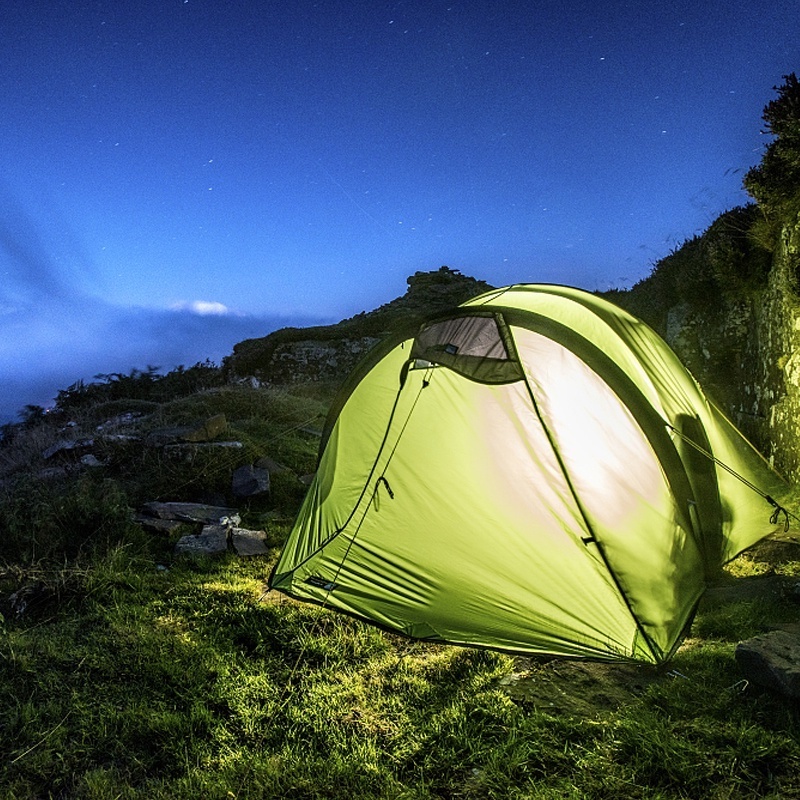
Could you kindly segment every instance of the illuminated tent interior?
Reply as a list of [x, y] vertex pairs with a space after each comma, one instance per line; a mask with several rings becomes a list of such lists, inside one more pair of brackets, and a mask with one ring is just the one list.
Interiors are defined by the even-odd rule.
[[411, 637], [522, 653], [659, 663], [669, 658], [686, 632], [707, 582], [727, 561], [772, 531], [770, 498], [782, 492], [781, 480], [705, 395], [668, 346], [645, 324], [595, 295], [561, 286], [519, 285], [487, 293], [405, 335], [400, 334], [378, 346], [348, 380], [331, 411], [323, 436], [318, 468], [295, 525], [270, 578], [270, 586], [297, 598], [334, 608]]

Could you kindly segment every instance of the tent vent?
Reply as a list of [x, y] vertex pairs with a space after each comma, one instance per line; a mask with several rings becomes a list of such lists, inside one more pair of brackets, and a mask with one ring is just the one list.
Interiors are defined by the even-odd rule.
[[501, 314], [465, 314], [429, 323], [421, 328], [413, 344], [410, 358], [447, 367], [477, 382], [495, 384], [509, 383], [522, 379], [523, 371], [517, 359], [511, 339]]

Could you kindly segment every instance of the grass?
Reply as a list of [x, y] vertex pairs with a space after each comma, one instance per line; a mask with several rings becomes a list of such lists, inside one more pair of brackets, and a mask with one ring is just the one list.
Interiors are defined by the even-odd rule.
[[[0, 609], [0, 798], [136, 799], [375, 798], [647, 799], [800, 798], [800, 724], [797, 707], [742, 681], [733, 655], [737, 641], [763, 631], [766, 623], [796, 619], [797, 604], [780, 594], [703, 604], [687, 642], [664, 669], [513, 658], [499, 653], [412, 642], [326, 610], [265, 593], [264, 581], [289, 524], [270, 522], [271, 555], [249, 559], [175, 558], [170, 538], [146, 535], [129, 521], [130, 502], [157, 481], [117, 464], [73, 480], [44, 485], [21, 477], [3, 492], [0, 508]], [[214, 390], [194, 399], [191, 415], [182, 401], [159, 407], [153, 427], [225, 410], [233, 434], [252, 432], [254, 443], [271, 424], [272, 435], [286, 441], [287, 462], [299, 471], [317, 444], [295, 426], [323, 401], [312, 396], [266, 395], [263, 391], [245, 399]], [[733, 586], [774, 575], [800, 578], [800, 546], [789, 542], [744, 555], [727, 568], [727, 583]], [[20, 615], [8, 604], [9, 595], [25, 586], [39, 587], [38, 598]], [[253, 518], [270, 509], [248, 509]]]
[[[692, 639], [665, 672], [653, 674], [646, 689], [624, 706], [582, 715], [554, 713], [508, 696], [501, 681], [515, 668], [513, 658], [499, 654], [409, 642], [324, 610], [262, 596], [266, 564], [261, 560], [178, 561], [164, 571], [145, 549], [120, 546], [73, 576], [59, 602], [33, 616], [7, 620], [0, 648], [0, 705], [4, 735], [0, 749], [0, 783], [6, 797], [145, 798], [367, 797], [540, 798], [550, 797], [657, 798], [788, 797], [800, 791], [797, 711], [757, 689], [742, 692], [732, 648], [747, 625], [714, 626], [713, 637]], [[562, 689], [571, 691], [567, 673]]]

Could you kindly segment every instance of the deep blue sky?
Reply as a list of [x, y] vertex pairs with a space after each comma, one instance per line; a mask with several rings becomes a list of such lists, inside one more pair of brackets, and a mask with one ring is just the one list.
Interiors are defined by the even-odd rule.
[[746, 201], [740, 179], [763, 151], [761, 111], [786, 73], [800, 69], [800, 0], [609, 2], [473, 0], [370, 2], [363, 0], [131, 0], [127, 2], [7, 0], [0, 5], [0, 147], [0, 422], [28, 402], [44, 403], [57, 387], [99, 373], [222, 358], [238, 340], [289, 322], [335, 321], [402, 295], [407, 275], [446, 264], [497, 285], [527, 281], [561, 282], [592, 289], [629, 286], [649, 273], [654, 261], [709, 225], [721, 211]]

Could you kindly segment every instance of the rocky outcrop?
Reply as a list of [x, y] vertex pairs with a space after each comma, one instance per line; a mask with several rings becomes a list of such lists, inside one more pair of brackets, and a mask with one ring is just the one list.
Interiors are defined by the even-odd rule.
[[341, 383], [362, 357], [378, 342], [394, 331], [417, 324], [428, 315], [454, 307], [467, 300], [492, 288], [489, 284], [464, 275], [448, 267], [441, 267], [438, 271], [416, 273], [407, 279], [408, 289], [404, 295], [370, 312], [359, 314], [336, 325], [305, 328], [285, 328], [258, 339], [249, 339], [235, 345], [231, 356], [225, 359], [224, 367], [228, 380], [235, 381], [250, 377], [267, 384], [288, 384], [311, 381]]
[[380, 340], [380, 336], [360, 336], [352, 338], [348, 337], [325, 340], [312, 338], [278, 343], [273, 350], [269, 366], [261, 375], [270, 383], [281, 384], [314, 381], [341, 381], [346, 377], [360, 359]]
[[759, 316], [760, 347], [758, 351], [758, 361], [762, 383], [744, 387], [747, 398], [760, 412], [761, 432], [760, 438], [767, 444], [767, 454], [788, 477], [800, 482], [800, 297], [798, 281], [800, 277], [800, 215], [793, 224], [785, 226], [762, 312]]
[[[800, 481], [800, 255], [800, 222], [800, 217], [784, 226], [769, 268], [764, 270], [760, 263], [755, 266], [756, 278], [749, 281], [732, 279], [731, 274], [699, 285], [695, 303], [681, 295], [680, 283], [690, 278], [692, 263], [702, 263], [702, 253], [681, 272], [665, 259], [651, 277], [628, 292], [610, 297], [650, 324], [665, 338], [706, 392], [780, 472], [791, 481]], [[712, 235], [710, 240], [690, 243], [686, 248], [699, 250], [701, 245], [713, 253], [716, 240]], [[745, 256], [757, 260], [763, 257], [745, 251]]]

